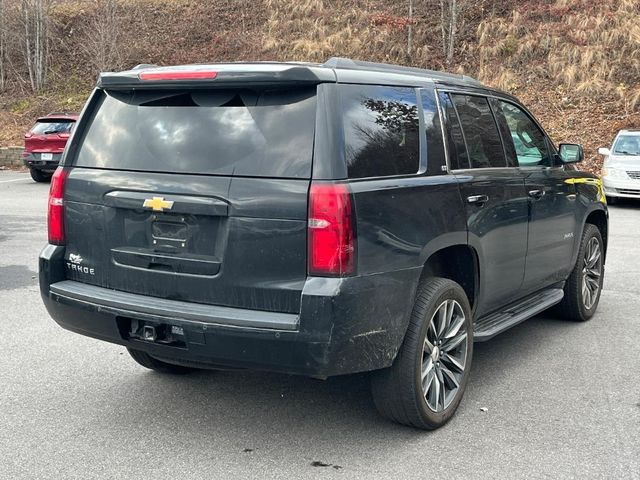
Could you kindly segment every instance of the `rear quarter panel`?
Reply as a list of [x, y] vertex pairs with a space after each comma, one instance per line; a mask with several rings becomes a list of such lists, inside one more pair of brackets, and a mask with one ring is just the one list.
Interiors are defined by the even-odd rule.
[[350, 185], [354, 195], [357, 222], [358, 266], [358, 274], [363, 275], [422, 266], [432, 253], [447, 246], [467, 243], [466, 216], [455, 177], [451, 175], [438, 175], [374, 180], [352, 181]]
[[[331, 326], [332, 346], [328, 353], [328, 362], [334, 366], [331, 374], [336, 372], [372, 370], [390, 366], [399, 350], [407, 329], [424, 263], [432, 253], [444, 247], [467, 243], [466, 220], [456, 180], [452, 175], [441, 175], [354, 181], [350, 182], [357, 221], [357, 276], [340, 279], [309, 278], [305, 287], [305, 300], [312, 303], [316, 312], [320, 307], [312, 301], [320, 302], [323, 294], [338, 295], [335, 301], [325, 307], [332, 312], [326, 316], [335, 320]], [[303, 318], [306, 309], [303, 303]]]

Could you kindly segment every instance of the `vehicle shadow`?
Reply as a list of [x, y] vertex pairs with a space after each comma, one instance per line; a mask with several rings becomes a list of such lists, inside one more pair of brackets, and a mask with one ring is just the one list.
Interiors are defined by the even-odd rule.
[[[269, 448], [263, 444], [257, 445], [255, 439], [286, 436], [296, 441], [290, 446], [302, 453], [312, 445], [325, 444], [338, 445], [360, 439], [365, 443], [381, 438], [390, 449], [396, 440], [402, 442], [429, 434], [394, 424], [380, 417], [376, 411], [369, 390], [368, 375], [362, 374], [331, 378], [325, 381], [293, 376], [249, 371], [201, 371], [183, 376], [167, 376], [136, 368], [135, 372], [110, 387], [113, 394], [101, 412], [117, 430], [133, 425], [157, 435], [159, 430], [170, 436], [180, 430], [185, 437], [204, 439], [225, 437], [231, 447], [240, 451]], [[445, 430], [462, 431], [480, 414], [478, 406], [495, 394], [492, 387], [496, 379], [507, 377], [512, 370], [525, 368], [531, 362], [538, 362], [548, 340], [571, 335], [576, 324], [537, 316], [488, 342], [475, 345], [474, 362], [466, 396], [458, 412]]]

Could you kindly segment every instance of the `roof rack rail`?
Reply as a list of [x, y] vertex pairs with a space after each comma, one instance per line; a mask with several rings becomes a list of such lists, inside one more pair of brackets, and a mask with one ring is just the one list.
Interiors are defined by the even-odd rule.
[[71, 114], [68, 112], [52, 112], [46, 115], [49, 116], [67, 116]]
[[411, 75], [429, 76], [437, 78], [462, 81], [477, 84], [482, 84], [476, 79], [466, 75], [455, 74], [413, 67], [395, 65], [383, 63], [379, 63], [357, 60], [341, 57], [332, 57], [323, 64], [324, 67], [338, 69], [364, 70]]
[[147, 68], [157, 67], [159, 65], [155, 64], [151, 64], [141, 63], [143, 64], [139, 64], [133, 67], [132, 70], [137, 70]]

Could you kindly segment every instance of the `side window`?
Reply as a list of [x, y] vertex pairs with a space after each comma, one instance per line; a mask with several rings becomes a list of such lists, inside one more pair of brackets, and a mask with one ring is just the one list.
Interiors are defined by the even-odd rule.
[[419, 146], [419, 125], [416, 89], [383, 86], [343, 85], [340, 88], [342, 102], [345, 146], [345, 152], [349, 178], [358, 178], [400, 175], [417, 173], [420, 165]]
[[441, 92], [439, 98], [445, 118], [446, 124], [445, 130], [447, 138], [447, 143], [449, 147], [450, 167], [452, 170], [469, 168], [469, 162], [463, 135], [462, 131], [455, 108], [448, 94]]
[[499, 131], [504, 148], [508, 167], [517, 167], [518, 165], [515, 147], [511, 137], [511, 133], [504, 115], [497, 99], [493, 98], [489, 98], [489, 102], [498, 126]]
[[426, 138], [427, 170], [428, 175], [440, 175], [446, 172], [446, 164], [443, 141], [441, 123], [434, 91], [430, 89], [422, 89], [420, 92]]
[[509, 138], [505, 138], [505, 142], [512, 140], [517, 160], [519, 166], [535, 166], [539, 165], [552, 166], [552, 157], [550, 154], [544, 134], [526, 113], [518, 107], [508, 102], [500, 101], [498, 103], [499, 110], [504, 117], [510, 133]]
[[461, 124], [468, 153], [471, 168], [477, 168], [506, 167], [506, 160], [503, 147], [495, 120], [486, 97], [469, 95], [453, 94], [452, 98]]

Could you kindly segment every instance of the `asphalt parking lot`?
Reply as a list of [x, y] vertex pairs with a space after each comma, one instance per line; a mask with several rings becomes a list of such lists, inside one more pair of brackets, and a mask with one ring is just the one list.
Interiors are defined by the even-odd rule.
[[185, 377], [163, 376], [138, 366], [122, 348], [61, 330], [49, 317], [41, 303], [37, 282], [37, 256], [46, 239], [46, 207], [48, 184], [35, 184], [26, 173], [0, 172], [0, 463], [0, 478], [151, 478], [155, 479], [210, 478], [512, 478], [640, 478], [640, 203], [626, 202], [610, 208], [610, 241], [605, 284], [598, 313], [589, 323], [575, 324], [541, 315], [488, 342], [476, 345], [470, 384], [455, 418], [439, 432], [421, 432], [387, 422], [376, 414], [364, 375], [336, 378], [325, 381], [256, 372], [200, 372]]

